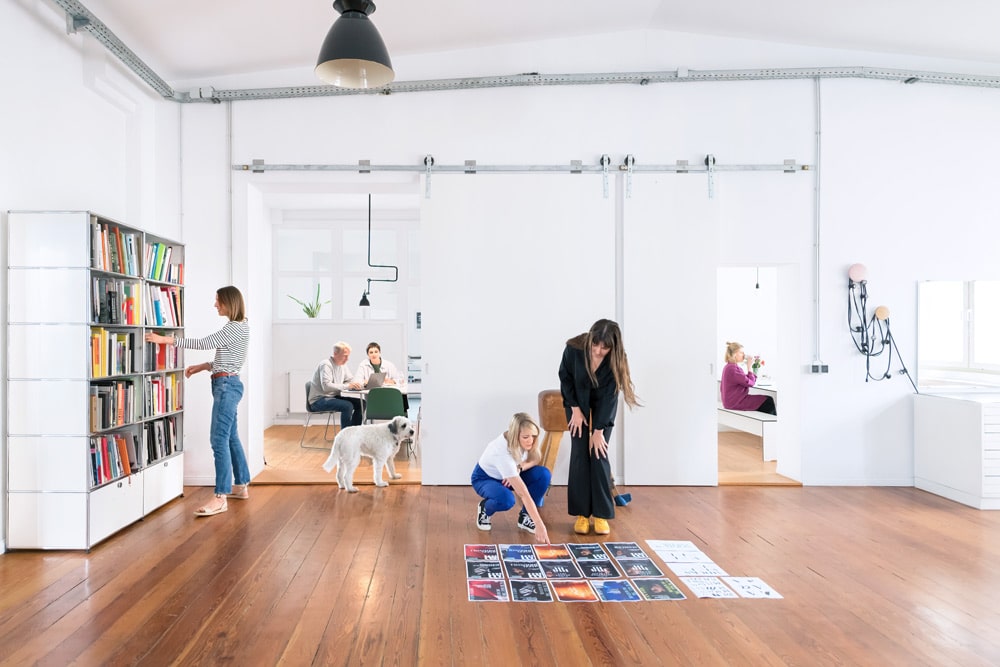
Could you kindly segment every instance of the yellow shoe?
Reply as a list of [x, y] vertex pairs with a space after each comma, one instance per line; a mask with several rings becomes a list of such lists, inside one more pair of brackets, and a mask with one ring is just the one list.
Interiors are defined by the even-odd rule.
[[574, 532], [581, 535], [585, 535], [589, 533], [590, 527], [590, 523], [588, 518], [584, 516], [578, 516], [575, 522], [574, 527]]
[[610, 531], [608, 520], [602, 518], [598, 518], [594, 517], [594, 530], [595, 534], [602, 535], [608, 535]]

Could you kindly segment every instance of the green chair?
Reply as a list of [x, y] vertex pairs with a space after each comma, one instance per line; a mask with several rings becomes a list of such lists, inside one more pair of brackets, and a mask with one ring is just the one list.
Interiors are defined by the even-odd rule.
[[397, 416], [405, 416], [402, 393], [395, 387], [380, 387], [369, 390], [365, 402], [365, 421], [384, 420], [390, 420]]
[[304, 438], [307, 432], [312, 414], [327, 414], [328, 418], [324, 432], [324, 440], [327, 442], [332, 442], [334, 438], [330, 436], [331, 423], [334, 415], [339, 413], [335, 411], [314, 411], [310, 409], [309, 400], [309, 391], [311, 382], [305, 382], [306, 402], [306, 417], [303, 432], [300, 441], [300, 447], [308, 449], [318, 449], [329, 450], [330, 446], [318, 446], [304, 445]]

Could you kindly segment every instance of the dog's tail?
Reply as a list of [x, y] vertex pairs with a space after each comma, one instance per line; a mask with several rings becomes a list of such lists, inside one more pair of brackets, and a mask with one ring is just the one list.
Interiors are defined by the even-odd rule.
[[334, 440], [329, 457], [321, 467], [329, 474], [338, 464], [337, 455], [337, 444], [340, 437], [340, 433], [338, 433]]

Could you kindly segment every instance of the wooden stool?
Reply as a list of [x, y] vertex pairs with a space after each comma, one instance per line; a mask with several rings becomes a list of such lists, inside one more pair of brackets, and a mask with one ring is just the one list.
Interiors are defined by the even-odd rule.
[[557, 457], [561, 438], [564, 432], [568, 430], [568, 424], [560, 390], [543, 390], [538, 395], [538, 410], [541, 427], [545, 432], [541, 447], [542, 464], [553, 472]]

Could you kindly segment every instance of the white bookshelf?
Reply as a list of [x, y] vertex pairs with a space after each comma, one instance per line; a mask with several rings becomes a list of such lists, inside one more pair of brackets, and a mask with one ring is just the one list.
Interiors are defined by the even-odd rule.
[[[183, 359], [180, 352], [157, 368], [155, 350], [142, 341], [145, 331], [181, 332], [183, 325], [182, 245], [87, 211], [8, 212], [7, 349], [7, 549], [88, 549], [183, 493]], [[144, 307], [152, 295], [165, 295], [177, 320], [172, 326], [160, 326]], [[152, 277], [145, 247], [169, 247], [174, 271]], [[122, 246], [132, 259], [108, 265], [109, 255], [101, 250], [109, 236]], [[159, 401], [147, 401], [145, 387], [155, 388]], [[163, 443], [149, 437], [163, 433]]]

